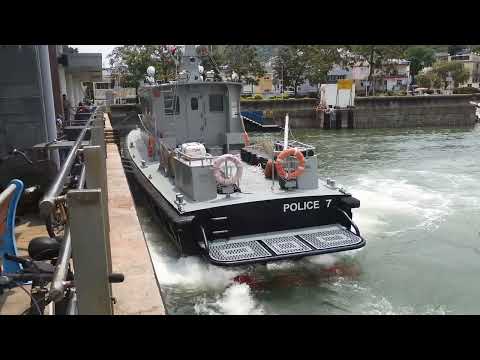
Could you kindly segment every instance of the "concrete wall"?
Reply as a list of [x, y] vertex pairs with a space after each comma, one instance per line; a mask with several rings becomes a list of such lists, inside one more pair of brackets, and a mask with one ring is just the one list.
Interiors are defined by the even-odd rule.
[[[468, 101], [480, 101], [480, 93], [472, 95], [403, 96], [397, 97], [390, 96], [380, 97], [356, 97], [354, 111], [354, 128], [382, 128], [448, 126], [472, 126], [476, 120], [474, 107]], [[276, 124], [283, 126], [285, 114], [289, 113], [291, 126], [295, 128], [323, 128], [323, 112], [315, 112], [314, 107], [318, 103], [318, 99], [291, 99], [287, 100], [257, 100], [241, 102], [241, 111], [258, 111], [271, 112]]]
[[2, 46], [0, 50], [0, 156], [4, 156], [15, 148], [28, 149], [35, 144], [47, 141], [46, 111], [45, 111], [40, 72], [38, 46]]
[[261, 111], [272, 112], [273, 119], [276, 124], [282, 126], [284, 125], [285, 117], [286, 113], [289, 113], [290, 125], [295, 128], [311, 128], [320, 127], [314, 113], [314, 106], [318, 103], [318, 99], [289, 99], [287, 100], [255, 100], [241, 101], [241, 111]]
[[421, 96], [381, 97], [356, 98], [354, 113], [354, 128], [386, 128], [409, 127], [452, 126], [469, 126], [475, 124], [475, 109], [468, 101], [480, 101], [480, 94], [478, 95], [451, 95]]

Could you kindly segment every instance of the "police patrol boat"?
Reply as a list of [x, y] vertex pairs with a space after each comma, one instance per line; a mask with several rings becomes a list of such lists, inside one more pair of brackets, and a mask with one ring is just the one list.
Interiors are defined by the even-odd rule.
[[143, 187], [175, 244], [183, 255], [202, 255], [212, 263], [218, 265], [235, 265], [267, 262], [349, 250], [363, 247], [366, 243], [352, 219], [352, 209], [360, 207], [360, 201], [330, 179], [320, 179], [318, 173], [318, 160], [313, 146], [288, 139], [288, 116], [284, 138], [276, 142], [250, 144], [240, 111], [240, 95], [242, 87], [234, 73], [228, 78], [220, 78], [212, 71], [205, 72], [200, 65], [202, 59], [209, 56], [206, 46], [185, 45], [183, 54], [177, 57], [176, 80], [159, 84], [154, 78], [154, 67], [149, 67], [145, 81], [137, 88], [142, 111], [139, 115], [140, 125], [126, 136], [122, 151], [138, 183]]

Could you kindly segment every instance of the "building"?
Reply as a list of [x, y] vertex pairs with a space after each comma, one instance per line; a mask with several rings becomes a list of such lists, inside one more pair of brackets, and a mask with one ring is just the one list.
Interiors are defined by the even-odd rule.
[[[374, 90], [378, 92], [393, 91], [406, 91], [411, 81], [410, 70], [410, 62], [402, 59], [389, 59], [383, 64], [381, 68], [375, 68], [373, 76]], [[369, 84], [368, 79], [370, 71], [370, 66], [367, 61], [362, 61], [355, 63], [352, 67], [352, 78], [355, 83], [356, 92], [362, 93], [366, 92], [367, 87]]]
[[398, 59], [389, 59], [383, 67], [384, 90], [389, 91], [406, 91], [409, 84], [411, 80], [410, 75], [410, 62], [406, 60]]
[[[87, 54], [77, 53], [72, 49], [62, 45], [1, 45], [0, 50], [0, 157], [7, 155], [15, 148], [23, 151], [30, 152], [33, 146], [40, 143], [53, 141], [57, 139], [56, 119], [63, 114], [63, 105], [62, 94], [66, 94], [72, 105], [76, 104], [84, 98], [82, 83], [86, 81], [93, 81], [101, 79], [101, 70], [102, 58], [101, 54]], [[23, 163], [19, 166], [18, 161], [12, 165], [5, 161], [0, 164], [0, 187], [5, 182], [18, 175], [27, 164]], [[46, 157], [58, 167], [59, 163], [58, 151], [51, 151]]]
[[469, 77], [467, 81], [458, 87], [471, 87], [480, 88], [480, 55], [469, 51], [468, 52], [460, 53], [449, 57], [449, 61], [455, 62], [459, 62], [463, 63], [464, 67], [469, 73]]
[[[436, 61], [441, 62], [459, 62], [463, 63], [464, 67], [469, 73], [469, 77], [465, 83], [459, 85], [459, 87], [471, 87], [480, 88], [480, 54], [475, 53], [468, 49], [464, 49], [466, 50], [461, 51], [454, 55], [450, 55], [446, 52], [440, 53], [436, 53], [435, 56]], [[421, 73], [425, 74], [433, 68], [431, 66], [426, 68], [422, 69]]]
[[136, 88], [126, 88], [120, 87], [121, 79], [122, 74], [109, 67], [108, 69], [103, 69], [102, 81], [94, 82], [93, 85], [94, 100], [96, 105], [106, 105], [109, 99], [114, 104], [133, 104], [137, 103], [137, 93]]
[[[338, 80], [347, 79], [352, 79], [353, 76], [351, 67], [343, 67], [338, 65], [334, 65], [331, 70], [327, 73], [327, 79], [326, 83], [329, 84], [336, 84]], [[367, 76], [368, 78], [368, 73]]]

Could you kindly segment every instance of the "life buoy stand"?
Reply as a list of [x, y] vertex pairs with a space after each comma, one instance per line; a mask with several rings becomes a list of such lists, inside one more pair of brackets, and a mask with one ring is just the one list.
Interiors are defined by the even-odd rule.
[[[213, 173], [216, 180], [219, 184], [226, 186], [237, 184], [241, 177], [243, 172], [243, 166], [239, 157], [235, 156], [231, 154], [224, 154], [214, 160], [213, 165]], [[227, 177], [227, 176], [223, 171], [226, 162], [231, 162], [235, 165], [236, 169], [235, 175], [231, 177]]]
[[[301, 151], [296, 148], [289, 148], [284, 150], [279, 154], [275, 163], [275, 168], [279, 176], [286, 180], [295, 179], [303, 174], [305, 167], [305, 159]], [[290, 156], [294, 156], [298, 161], [299, 163], [296, 169], [292, 172], [287, 172], [284, 168], [282, 164], [285, 159]]]
[[153, 157], [154, 153], [155, 143], [155, 138], [153, 136], [149, 136], [148, 143], [147, 152], [148, 150], [148, 155], [149, 157]]

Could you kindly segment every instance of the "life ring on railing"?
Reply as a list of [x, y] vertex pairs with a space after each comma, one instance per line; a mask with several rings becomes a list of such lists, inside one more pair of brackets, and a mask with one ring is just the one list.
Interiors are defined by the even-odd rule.
[[[275, 163], [275, 168], [279, 176], [287, 180], [291, 179], [295, 179], [303, 174], [305, 167], [305, 159], [301, 151], [296, 148], [289, 148], [284, 150], [279, 154]], [[297, 168], [292, 172], [287, 172], [284, 168], [282, 164], [285, 159], [290, 156], [294, 156], [299, 162]]]
[[[239, 157], [235, 156], [231, 154], [224, 154], [214, 160], [213, 165], [213, 173], [216, 180], [219, 184], [227, 186], [230, 185], [237, 184], [241, 177], [243, 172], [243, 166]], [[231, 162], [235, 165], [236, 169], [236, 173], [231, 177], [227, 177], [223, 171], [225, 162]]]
[[154, 153], [155, 142], [155, 138], [153, 136], [149, 136], [148, 143], [147, 152], [148, 150], [148, 155], [149, 157], [153, 157]]

